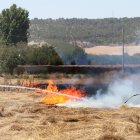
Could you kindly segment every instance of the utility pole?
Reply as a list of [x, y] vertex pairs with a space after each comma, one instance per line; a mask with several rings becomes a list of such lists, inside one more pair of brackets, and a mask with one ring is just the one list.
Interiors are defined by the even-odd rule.
[[122, 28], [122, 42], [123, 40], [122, 49], [122, 72], [124, 75], [124, 25]]
[[114, 40], [113, 42], [114, 36], [114, 13], [112, 9], [112, 21], [111, 25], [112, 31], [112, 45], [113, 47]]

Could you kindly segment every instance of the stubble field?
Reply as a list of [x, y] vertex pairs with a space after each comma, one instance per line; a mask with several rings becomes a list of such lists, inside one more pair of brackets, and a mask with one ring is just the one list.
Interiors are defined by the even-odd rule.
[[99, 140], [125, 140], [123, 139], [130, 140], [140, 140], [140, 108], [130, 108], [126, 106], [123, 106], [118, 109], [102, 109], [90, 108], [70, 108], [54, 106], [47, 105], [40, 103], [40, 99], [45, 95], [37, 94], [33, 92], [25, 91], [11, 91], [13, 92], [7, 91], [1, 91], [0, 94], [0, 139], [3, 140]]

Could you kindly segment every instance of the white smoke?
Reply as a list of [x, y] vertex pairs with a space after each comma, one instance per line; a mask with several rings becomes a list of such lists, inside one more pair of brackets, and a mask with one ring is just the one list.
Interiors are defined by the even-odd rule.
[[[103, 108], [117, 108], [123, 105], [127, 99], [128, 99], [135, 94], [139, 94], [140, 93], [140, 89], [138, 85], [138, 83], [136, 83], [132, 80], [124, 79], [118, 79], [120, 80], [116, 80], [109, 85], [106, 93], [101, 93], [99, 89], [96, 94], [97, 95], [93, 95], [95, 96], [89, 98], [87, 97], [81, 100], [74, 102], [76, 101], [70, 101], [64, 104], [60, 104], [60, 106], [75, 107], [86, 107]], [[140, 104], [140, 96], [135, 96], [137, 97], [134, 97], [126, 103], [128, 104], [126, 105], [135, 106], [139, 106]]]

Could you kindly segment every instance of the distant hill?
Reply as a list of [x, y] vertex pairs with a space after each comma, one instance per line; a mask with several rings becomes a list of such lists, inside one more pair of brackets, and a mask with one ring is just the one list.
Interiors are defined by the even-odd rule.
[[140, 44], [140, 19], [139, 17], [137, 18], [121, 18], [117, 19], [117, 18], [96, 19], [75, 19], [77, 18], [69, 19], [62, 19], [64, 18], [54, 20], [52, 19], [40, 19], [34, 18], [36, 19], [31, 20], [30, 31], [30, 37], [31, 35], [30, 41], [38, 41], [57, 40], [61, 40], [73, 43], [77, 43], [81, 45], [85, 45], [85, 47], [92, 47], [95, 45], [120, 45], [122, 42], [122, 27], [124, 27], [125, 33], [125, 43], [128, 44]]

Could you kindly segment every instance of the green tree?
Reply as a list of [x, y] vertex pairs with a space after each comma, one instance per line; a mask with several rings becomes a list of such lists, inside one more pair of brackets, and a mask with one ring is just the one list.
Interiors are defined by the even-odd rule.
[[27, 42], [28, 37], [29, 21], [29, 17], [28, 19], [29, 14], [30, 13], [26, 10], [19, 7], [19, 8], [14, 4], [8, 9], [4, 9], [0, 15], [0, 30], [2, 37], [3, 42], [6, 44], [12, 44], [16, 45], [19, 42]]

